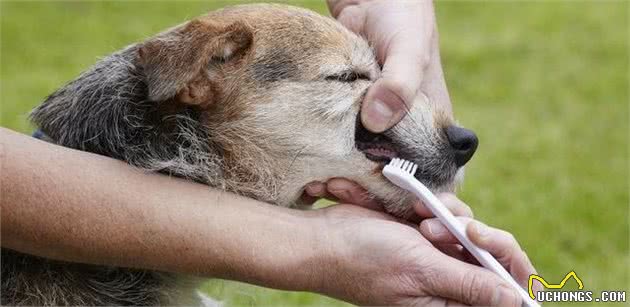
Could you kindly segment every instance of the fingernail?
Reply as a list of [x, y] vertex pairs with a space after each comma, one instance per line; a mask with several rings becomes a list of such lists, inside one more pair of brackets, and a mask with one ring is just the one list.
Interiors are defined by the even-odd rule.
[[431, 222], [427, 222], [427, 226], [428, 230], [431, 235], [436, 237], [441, 236], [446, 233], [446, 229], [440, 224]]
[[309, 195], [314, 196], [319, 196], [323, 194], [323, 184], [318, 182], [316, 183], [311, 183], [306, 186], [306, 190]]
[[351, 189], [353, 187], [351, 183], [345, 180], [341, 179], [333, 179], [328, 182], [328, 189], [331, 191], [347, 191]]
[[366, 109], [362, 110], [362, 114], [366, 117], [362, 117], [364, 126], [373, 132], [382, 132], [389, 128], [389, 126], [393, 119], [394, 115], [394, 111], [387, 104], [382, 101], [375, 99], [367, 104]]
[[503, 285], [501, 285], [495, 290], [494, 295], [492, 301], [492, 306], [515, 306], [515, 303], [518, 299], [513, 290]]

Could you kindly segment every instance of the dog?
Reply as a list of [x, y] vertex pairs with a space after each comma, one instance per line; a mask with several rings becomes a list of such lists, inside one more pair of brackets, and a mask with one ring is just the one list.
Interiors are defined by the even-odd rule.
[[[382, 168], [392, 157], [401, 157], [420, 165], [415, 176], [435, 192], [453, 191], [461, 177], [463, 167], [477, 148], [477, 138], [472, 132], [456, 125], [451, 113], [439, 103], [421, 97], [417, 99], [401, 122], [383, 133], [374, 134], [362, 126], [359, 114], [363, 98], [368, 88], [380, 76], [380, 68], [368, 43], [333, 20], [305, 9], [282, 5], [250, 4], [214, 11], [103, 58], [91, 68], [50, 96], [31, 113], [32, 120], [47, 137], [56, 144], [115, 158], [140, 168], [184, 178], [279, 206], [298, 207], [305, 187], [310, 182], [342, 177], [355, 181], [367, 189], [371, 197], [383, 203], [385, 211], [402, 218], [411, 217], [413, 196], [390, 183], [381, 175]], [[54, 261], [2, 249], [2, 305], [129, 305], [198, 304], [193, 283], [186, 284], [186, 277], [159, 272]]]

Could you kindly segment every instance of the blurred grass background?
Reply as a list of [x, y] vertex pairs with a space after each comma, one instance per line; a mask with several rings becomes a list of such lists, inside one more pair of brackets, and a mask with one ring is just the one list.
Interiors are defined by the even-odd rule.
[[[569, 270], [575, 270], [584, 282], [585, 290], [628, 289], [629, 247], [629, 212], [628, 5], [626, 1], [542, 2], [471, 2], [450, 1], [436, 3], [444, 67], [456, 114], [461, 123], [477, 132], [481, 146], [467, 169], [467, 179], [459, 195], [473, 207], [478, 218], [492, 225], [510, 230], [519, 240], [544, 278], [551, 282], [559, 282]], [[236, 1], [78, 2], [35, 2], [1, 1], [1, 50], [0, 125], [26, 133], [33, 130], [27, 119], [27, 113], [47, 95], [94, 63], [98, 58], [180, 22]], [[235, 305], [340, 305], [344, 303], [313, 294], [278, 291], [236, 283], [214, 280], [202, 289]], [[290, 1], [328, 15], [323, 1]]]

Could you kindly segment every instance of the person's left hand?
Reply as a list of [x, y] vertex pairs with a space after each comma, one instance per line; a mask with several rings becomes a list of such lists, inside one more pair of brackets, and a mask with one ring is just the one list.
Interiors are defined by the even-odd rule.
[[365, 38], [374, 48], [377, 61], [382, 67], [382, 74], [369, 89], [363, 102], [361, 110], [361, 119], [364, 127], [375, 133], [380, 133], [392, 127], [401, 120], [418, 96], [422, 95], [439, 104], [447, 110], [451, 110], [450, 99], [447, 91], [440, 60], [436, 22], [433, 1], [429, 0], [404, 1], [400, 0], [328, 0], [327, 2], [331, 13], [340, 23], [353, 32]]

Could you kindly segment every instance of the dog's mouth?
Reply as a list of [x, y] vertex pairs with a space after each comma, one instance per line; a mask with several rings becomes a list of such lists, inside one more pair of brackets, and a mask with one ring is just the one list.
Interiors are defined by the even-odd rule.
[[366, 158], [372, 161], [380, 163], [388, 163], [393, 158], [398, 157], [398, 151], [392, 140], [383, 134], [379, 134], [373, 133], [366, 129], [361, 123], [360, 119], [358, 118], [355, 135], [355, 145], [358, 150], [365, 154]]
[[373, 133], [366, 129], [362, 124], [360, 118], [357, 119], [355, 134], [355, 147], [364, 154], [367, 159], [382, 165], [389, 163], [394, 158], [401, 158], [415, 163], [419, 166], [414, 176], [430, 188], [438, 188], [447, 185], [452, 182], [456, 173], [456, 169], [448, 167], [449, 163], [441, 163], [431, 167], [431, 163], [437, 163], [434, 161], [447, 161], [448, 157], [437, 157], [430, 159], [414, 153], [409, 148], [405, 148], [403, 144], [387, 136], [387, 133]]

